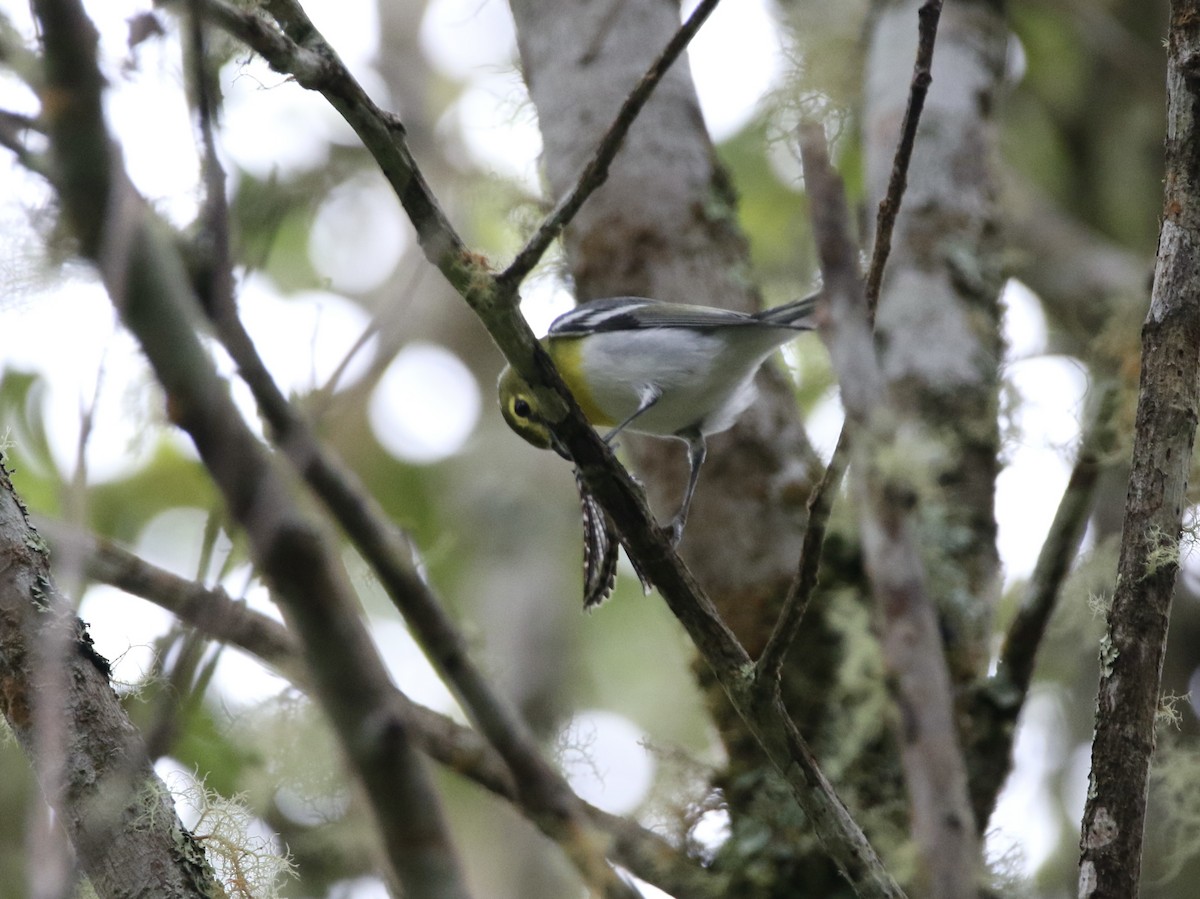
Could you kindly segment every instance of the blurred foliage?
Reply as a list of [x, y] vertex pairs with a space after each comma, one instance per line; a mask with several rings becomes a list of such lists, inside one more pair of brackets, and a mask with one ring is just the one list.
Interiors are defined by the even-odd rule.
[[1023, 54], [1025, 69], [1004, 110], [1005, 126], [1002, 137], [1005, 160], [1082, 222], [1132, 248], [1148, 253], [1156, 243], [1161, 199], [1162, 153], [1165, 119], [1165, 39], [1167, 20], [1167, 2], [1056, 0], [1050, 3], [1012, 3], [1010, 16], [1017, 41], [1010, 59]]
[[[721, 803], [705, 786], [709, 769], [721, 759], [690, 665], [689, 644], [661, 602], [640, 596], [635, 578], [623, 568], [616, 595], [593, 615], [579, 614], [580, 530], [568, 466], [515, 441], [492, 412], [492, 388], [501, 362], [482, 331], [410, 243], [387, 283], [349, 298], [380, 320], [380, 352], [391, 354], [415, 339], [437, 341], [460, 355], [482, 391], [483, 416], [466, 444], [445, 460], [422, 465], [389, 456], [373, 434], [366, 406], [388, 357], [318, 407], [316, 426], [412, 540], [423, 571], [457, 617], [486, 667], [531, 717], [549, 748], [579, 710], [606, 709], [625, 716], [643, 731], [658, 768], [658, 783], [637, 814], [681, 834]], [[1018, 70], [1001, 116], [1002, 163], [1077, 220], [1149, 260], [1153, 254], [1161, 198], [1166, 0], [1018, 0], [1009, 5]], [[289, 896], [324, 896], [333, 884], [370, 873], [377, 851], [364, 804], [345, 780], [328, 724], [293, 690], [271, 701], [212, 688], [177, 718], [164, 752], [222, 796], [237, 796], [288, 845], [301, 877], [282, 886]], [[717, 152], [740, 199], [739, 222], [750, 238], [754, 278], [768, 302], [783, 302], [810, 289], [815, 268], [805, 201], [788, 134], [796, 105], [818, 94], [844, 113], [837, 156], [853, 197], [863, 193], [855, 127], [866, 3], [779, 2], [780, 29], [797, 70]], [[1077, 565], [1041, 652], [1035, 693], [1042, 709], [1027, 738], [1037, 744], [1040, 805], [1027, 813], [1046, 817], [1047, 843], [1030, 848], [1048, 859], [1025, 891], [1044, 898], [1074, 895], [1077, 829], [1096, 681], [1096, 647], [1115, 564], [1113, 537], [1102, 533]], [[469, 151], [453, 108], [469, 84], [436, 70], [420, 53], [385, 50], [387, 87], [400, 100], [410, 139], [447, 212], [472, 245], [501, 264], [537, 220], [542, 202]], [[268, 273], [284, 294], [325, 286], [309, 258], [309, 235], [316, 210], [335, 187], [372, 165], [362, 148], [332, 145], [321, 167], [260, 177], [238, 170], [231, 202], [235, 249], [244, 266]], [[486, 896], [567, 895], [576, 887], [561, 857], [512, 810], [449, 772], [439, 777], [474, 885]], [[88, 483], [72, 501], [89, 529], [136, 548], [160, 513], [176, 508], [220, 509], [200, 463], [174, 441], [155, 437], [147, 460], [119, 480]], [[1180, 732], [1156, 768], [1154, 794], [1167, 799], [1152, 824], [1147, 865], [1155, 897], [1190, 896], [1196, 870], [1195, 711], [1182, 702]], [[23, 498], [35, 511], [58, 516], [67, 508], [73, 473], [59, 470], [50, 451], [42, 406], [53, 366], [32, 374], [2, 366], [0, 376], [0, 432]], [[10, 741], [0, 749], [0, 879], [0, 898], [24, 896], [27, 830], [45, 824], [26, 762]], [[1184, 577], [1163, 689], [1187, 695], [1200, 658], [1200, 606], [1193, 581]], [[164, 640], [146, 681], [124, 695], [133, 718], [149, 731], [181, 694], [172, 677], [181, 654], [175, 639]], [[797, 402], [810, 411], [831, 385], [822, 353], [798, 353]], [[396, 624], [395, 612], [349, 549], [346, 556], [372, 621]], [[1022, 585], [1010, 584], [996, 619], [1001, 627], [1014, 611]], [[840, 664], [862, 669], [877, 661], [865, 647], [853, 647]], [[754, 853], [754, 834], [742, 832], [722, 852]], [[416, 665], [398, 666], [401, 687], [422, 689]], [[158, 563], [180, 567], [196, 553], [194, 544]], [[139, 424], [155, 435], [167, 426], [161, 415]], [[1020, 865], [1011, 855], [997, 865], [1011, 876]]]

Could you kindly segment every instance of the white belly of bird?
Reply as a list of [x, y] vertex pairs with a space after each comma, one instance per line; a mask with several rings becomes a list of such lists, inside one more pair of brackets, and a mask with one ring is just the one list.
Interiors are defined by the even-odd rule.
[[687, 346], [679, 347], [678, 334], [651, 329], [593, 335], [585, 345], [582, 362], [593, 401], [618, 424], [637, 410], [650, 385], [658, 387], [663, 397], [628, 426], [629, 431], [666, 436], [698, 426], [704, 435], [727, 430], [755, 398], [754, 375], [764, 359], [778, 346], [794, 336], [794, 332], [778, 329], [748, 329], [734, 341], [697, 331], [687, 334]]

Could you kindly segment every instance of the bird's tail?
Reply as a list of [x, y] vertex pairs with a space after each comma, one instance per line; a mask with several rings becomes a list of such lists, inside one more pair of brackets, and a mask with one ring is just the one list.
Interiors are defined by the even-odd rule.
[[815, 314], [818, 301], [821, 295], [819, 291], [809, 296], [753, 314], [755, 318], [766, 324], [792, 328], [799, 330], [810, 330], [816, 328], [816, 321]]

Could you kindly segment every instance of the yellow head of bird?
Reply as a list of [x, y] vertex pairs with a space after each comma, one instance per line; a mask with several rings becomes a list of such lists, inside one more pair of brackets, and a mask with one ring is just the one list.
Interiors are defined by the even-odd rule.
[[532, 391], [516, 371], [509, 366], [504, 369], [500, 376], [498, 384], [498, 394], [502, 415], [512, 430], [533, 446], [543, 449], [554, 449], [561, 453], [559, 442], [538, 411], [538, 404]]

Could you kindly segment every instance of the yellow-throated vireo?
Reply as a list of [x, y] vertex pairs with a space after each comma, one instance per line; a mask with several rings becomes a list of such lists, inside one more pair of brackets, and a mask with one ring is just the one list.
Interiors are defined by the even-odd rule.
[[[623, 297], [588, 301], [555, 319], [541, 342], [590, 423], [597, 428], [610, 428], [604, 439], [610, 443], [622, 430], [683, 440], [687, 445], [690, 470], [680, 509], [670, 525], [675, 543], [680, 540], [706, 450], [706, 436], [729, 429], [755, 398], [754, 375], [774, 350], [815, 325], [814, 313], [818, 294], [777, 307], [752, 314], [702, 306], [673, 304], [643, 298]], [[537, 398], [514, 370], [506, 366], [497, 384], [502, 414], [512, 429], [535, 447], [554, 449], [568, 460], [570, 455], [539, 412]]]

